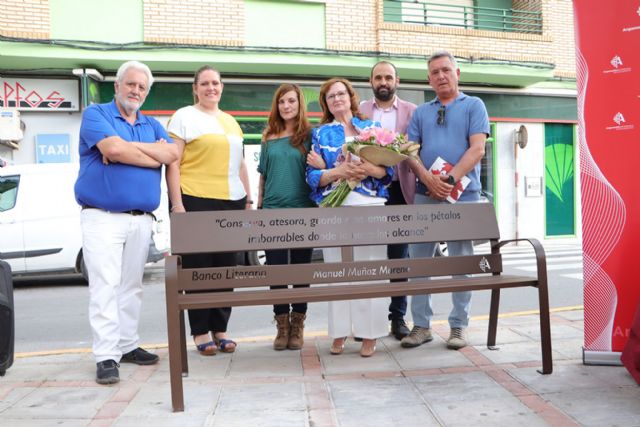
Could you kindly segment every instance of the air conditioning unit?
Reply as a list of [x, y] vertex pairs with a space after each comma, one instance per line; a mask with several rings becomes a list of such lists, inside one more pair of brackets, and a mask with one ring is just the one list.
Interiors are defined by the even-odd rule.
[[20, 120], [20, 113], [17, 109], [11, 108], [0, 108], [0, 143], [8, 146], [14, 149], [18, 149], [18, 142], [23, 139], [23, 132], [25, 127], [24, 123]]

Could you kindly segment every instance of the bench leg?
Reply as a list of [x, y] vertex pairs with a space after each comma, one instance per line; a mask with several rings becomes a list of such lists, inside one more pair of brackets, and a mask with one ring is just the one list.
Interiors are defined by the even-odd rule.
[[188, 361], [186, 344], [185, 325], [184, 314], [184, 310], [181, 310], [179, 315], [180, 321], [180, 346], [181, 350], [182, 370], [182, 376], [187, 378], [188, 374]]
[[172, 407], [174, 412], [184, 412], [183, 386], [182, 379], [182, 369], [184, 365], [183, 359], [184, 339], [184, 335], [181, 331], [181, 317], [183, 323], [183, 312], [177, 309], [177, 304], [167, 310], [168, 334], [168, 344], [170, 371], [170, 378]]
[[495, 344], [496, 346], [497, 325], [500, 297], [500, 289], [492, 289], [491, 293], [490, 312], [488, 333], [487, 342], [487, 347], [492, 350], [496, 349]]
[[542, 354], [542, 360], [543, 366], [542, 371], [538, 370], [539, 373], [547, 375], [552, 373], [553, 369], [552, 360], [552, 350], [550, 324], [550, 317], [547, 282], [546, 279], [540, 281], [538, 288], [539, 299], [540, 317], [541, 348]]

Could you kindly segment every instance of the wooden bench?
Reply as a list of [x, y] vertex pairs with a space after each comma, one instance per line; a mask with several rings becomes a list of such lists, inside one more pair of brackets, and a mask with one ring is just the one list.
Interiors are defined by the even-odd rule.
[[[184, 317], [184, 310], [205, 308], [356, 299], [462, 291], [491, 290], [490, 313], [487, 346], [495, 347], [500, 293], [500, 289], [528, 286], [538, 288], [543, 375], [552, 373], [552, 359], [546, 263], [543, 246], [535, 239], [524, 239], [533, 247], [537, 264], [537, 276], [503, 275], [501, 247], [513, 241], [501, 241], [493, 205], [487, 204], [459, 204], [452, 205], [421, 205], [373, 207], [201, 212], [171, 215], [172, 256], [166, 258], [166, 295], [172, 405], [174, 411], [184, 411], [182, 375], [188, 374]], [[342, 262], [263, 266], [247, 266], [189, 269], [181, 267], [181, 255], [195, 253], [312, 247], [342, 247]], [[453, 241], [458, 240], [490, 241], [490, 252], [466, 256], [374, 261], [353, 261], [353, 246], [405, 243]], [[284, 285], [293, 283], [310, 283], [308, 288], [269, 289], [269, 285]], [[368, 280], [413, 279], [409, 281], [388, 283], [362, 283]]]

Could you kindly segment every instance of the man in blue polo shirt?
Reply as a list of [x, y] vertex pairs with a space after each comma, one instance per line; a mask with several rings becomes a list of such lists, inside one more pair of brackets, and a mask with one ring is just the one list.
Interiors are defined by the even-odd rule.
[[118, 361], [145, 365], [157, 363], [159, 357], [139, 347], [138, 326], [142, 297], [142, 279], [151, 236], [153, 217], [151, 212], [158, 207], [160, 199], [161, 166], [177, 160], [177, 152], [165, 130], [157, 120], [144, 116], [138, 111], [145, 99], [153, 82], [151, 71], [146, 65], [136, 61], [128, 61], [120, 67], [116, 76], [114, 101], [107, 104], [91, 105], [83, 113], [79, 141], [80, 168], [75, 187], [76, 200], [83, 207], [81, 217], [83, 240], [83, 258], [88, 272], [90, 297], [89, 315], [93, 336], [93, 351], [97, 365], [96, 381], [100, 384], [113, 384], [119, 381]]
[[[411, 161], [410, 166], [418, 178], [414, 204], [433, 204], [450, 203], [446, 200], [456, 185], [464, 175], [471, 180], [458, 199], [458, 203], [481, 202], [480, 162], [484, 155], [486, 137], [490, 133], [488, 115], [484, 103], [478, 98], [465, 95], [458, 88], [460, 71], [453, 56], [447, 52], [438, 52], [428, 59], [428, 78], [437, 98], [418, 107], [413, 115], [408, 128], [408, 138], [421, 144], [420, 161]], [[430, 295], [417, 295], [412, 298], [411, 307], [414, 326], [409, 335], [401, 340], [402, 347], [415, 347], [432, 340], [430, 321], [433, 315]], [[447, 348], [459, 349], [467, 345], [465, 330], [468, 326], [471, 292], [454, 292], [452, 296], [453, 307], [449, 317], [450, 335], [447, 341]], [[432, 257], [435, 253], [435, 243], [410, 244], [410, 258]], [[473, 249], [471, 241], [447, 242], [449, 255], [472, 255]], [[454, 166], [446, 175], [435, 175], [428, 170], [438, 157]]]

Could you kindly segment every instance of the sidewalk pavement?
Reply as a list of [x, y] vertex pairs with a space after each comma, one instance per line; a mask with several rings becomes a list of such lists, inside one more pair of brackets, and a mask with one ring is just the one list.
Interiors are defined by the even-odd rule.
[[330, 339], [325, 335], [308, 335], [302, 351], [273, 351], [271, 337], [241, 340], [235, 353], [202, 358], [192, 346], [188, 349], [190, 374], [184, 379], [185, 413], [172, 413], [171, 408], [167, 350], [163, 345], [156, 349], [161, 362], [153, 366], [121, 365], [121, 383], [104, 387], [94, 382], [95, 366], [90, 352], [42, 355], [19, 354], [14, 364], [0, 380], [0, 424], [4, 426], [227, 426], [480, 426], [640, 426], [640, 388], [623, 367], [584, 366], [582, 362], [583, 310], [573, 310], [552, 312], [554, 374], [543, 376], [535, 371], [541, 367], [538, 318], [534, 312], [502, 316], [499, 321], [498, 340], [499, 350], [487, 350], [486, 345], [487, 319], [473, 319], [468, 330], [470, 346], [458, 351], [446, 350], [445, 341], [449, 328], [441, 322], [434, 325], [435, 341], [414, 349], [403, 349], [392, 336], [379, 340], [377, 353], [368, 360], [359, 356], [359, 343], [349, 340], [342, 356], [329, 355]]

